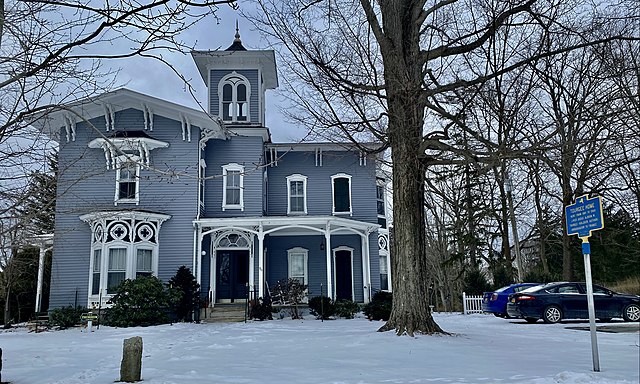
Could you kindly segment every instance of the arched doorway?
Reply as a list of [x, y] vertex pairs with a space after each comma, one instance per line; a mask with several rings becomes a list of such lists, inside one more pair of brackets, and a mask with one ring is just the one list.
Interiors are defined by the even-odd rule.
[[247, 288], [249, 281], [250, 250], [251, 242], [246, 234], [232, 231], [221, 233], [214, 241], [214, 268], [216, 299], [217, 302], [235, 302], [239, 300], [245, 300], [247, 297]]

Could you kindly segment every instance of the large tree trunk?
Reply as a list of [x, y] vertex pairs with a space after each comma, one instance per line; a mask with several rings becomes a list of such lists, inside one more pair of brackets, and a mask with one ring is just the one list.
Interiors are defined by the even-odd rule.
[[395, 330], [398, 335], [421, 333], [428, 334], [445, 332], [434, 322], [428, 307], [428, 285], [425, 241], [426, 237], [426, 226], [424, 212], [425, 175], [426, 169], [420, 148], [424, 121], [425, 97], [422, 90], [423, 75], [420, 60], [419, 32], [420, 24], [417, 20], [422, 9], [411, 2], [400, 0], [388, 0], [380, 3], [383, 25], [384, 37], [378, 36], [385, 69], [384, 74], [389, 115], [388, 135], [392, 153], [393, 170], [394, 244], [395, 253], [392, 258], [393, 305], [389, 321], [379, 331]]

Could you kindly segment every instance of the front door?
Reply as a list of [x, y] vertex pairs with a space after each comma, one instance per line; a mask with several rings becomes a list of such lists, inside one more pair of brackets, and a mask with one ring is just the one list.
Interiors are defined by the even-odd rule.
[[347, 300], [353, 300], [352, 289], [352, 253], [348, 250], [339, 250], [335, 252], [335, 280], [336, 300], [346, 299]]
[[217, 250], [216, 275], [216, 298], [219, 300], [228, 300], [232, 302], [238, 299], [246, 299], [247, 295], [247, 284], [249, 280], [249, 250]]

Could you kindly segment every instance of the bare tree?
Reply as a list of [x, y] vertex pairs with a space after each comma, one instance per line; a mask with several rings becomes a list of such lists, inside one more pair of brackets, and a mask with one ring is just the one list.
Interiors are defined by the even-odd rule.
[[[525, 0], [512, 2], [438, 1], [390, 0], [386, 1], [354, 0], [311, 1], [301, 0], [285, 2], [261, 0], [262, 14], [256, 17], [256, 25], [266, 34], [277, 39], [286, 49], [285, 70], [307, 87], [293, 86], [291, 90], [299, 109], [292, 117], [320, 136], [347, 139], [357, 142], [376, 140], [381, 143], [379, 151], [390, 148], [393, 168], [393, 197], [395, 248], [393, 260], [393, 307], [390, 319], [380, 330], [394, 330], [398, 335], [420, 333], [443, 333], [430, 315], [427, 305], [428, 280], [426, 258], [424, 201], [425, 189], [424, 177], [428, 166], [442, 162], [451, 163], [451, 153], [458, 155], [456, 161], [474, 161], [467, 151], [449, 144], [449, 127], [463, 124], [461, 111], [466, 108], [460, 91], [532, 62], [535, 57], [548, 57], [573, 48], [569, 45], [545, 50], [538, 37], [565, 29], [556, 13], [557, 4], [552, 1]], [[512, 63], [496, 71], [480, 66], [476, 72], [464, 71], [466, 57], [488, 43], [505, 25], [537, 27], [541, 32], [528, 42], [534, 48], [524, 52]], [[578, 44], [590, 45], [593, 41], [581, 40]], [[582, 31], [570, 29], [579, 37]]]

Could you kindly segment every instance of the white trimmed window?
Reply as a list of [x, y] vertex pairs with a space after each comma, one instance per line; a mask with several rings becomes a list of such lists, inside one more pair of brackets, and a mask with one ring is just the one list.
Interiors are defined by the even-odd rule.
[[385, 183], [383, 179], [377, 179], [376, 190], [377, 213], [378, 219], [378, 224], [383, 228], [387, 228], [386, 209], [386, 202], [385, 195], [386, 187]]
[[91, 288], [91, 295], [98, 295], [100, 292], [101, 281], [100, 280], [102, 267], [101, 254], [101, 249], [93, 249], [92, 268], [92, 272], [91, 279], [92, 277]]
[[288, 258], [288, 277], [291, 279], [297, 279], [301, 284], [306, 285], [308, 284], [308, 249], [297, 247], [287, 250]]
[[108, 263], [107, 286], [107, 293], [111, 294], [115, 293], [115, 289], [120, 283], [126, 279], [127, 265], [127, 248], [110, 248], [108, 252]]
[[243, 197], [243, 189], [244, 167], [236, 163], [232, 163], [223, 166], [223, 189], [222, 210], [233, 209], [237, 209], [244, 210]]
[[387, 255], [381, 255], [379, 259], [380, 265], [380, 289], [384, 291], [388, 291], [389, 290], [388, 267], [388, 259]]
[[299, 174], [294, 174], [287, 177], [288, 205], [287, 214], [307, 214], [307, 199], [306, 195], [307, 187], [307, 176]]
[[138, 248], [136, 252], [136, 256], [135, 277], [137, 278], [141, 276], [153, 276], [153, 250], [149, 249]]
[[351, 193], [351, 175], [340, 173], [335, 175], [331, 176], [332, 192], [333, 201], [332, 212], [334, 214], [352, 214]]
[[249, 115], [249, 104], [251, 88], [248, 80], [243, 76], [235, 72], [233, 72], [222, 79], [219, 84], [218, 94], [220, 102], [220, 115], [225, 122], [247, 122], [250, 120]]
[[140, 165], [133, 161], [122, 161], [118, 166], [116, 173], [116, 182], [115, 203], [139, 203], [139, 179]]

